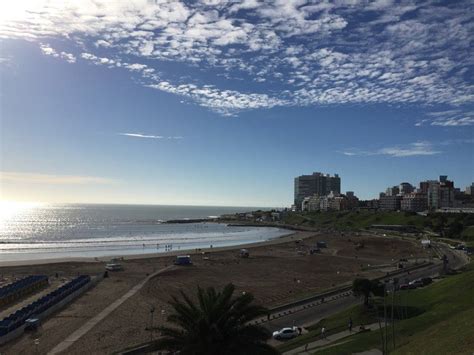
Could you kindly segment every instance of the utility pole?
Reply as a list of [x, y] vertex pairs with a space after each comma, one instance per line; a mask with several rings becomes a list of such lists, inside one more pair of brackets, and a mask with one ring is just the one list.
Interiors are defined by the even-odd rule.
[[387, 327], [387, 321], [386, 302], [386, 283], [384, 283], [384, 330], [385, 334], [384, 343], [384, 354], [386, 354], [388, 353], [387, 348], [388, 341], [387, 336], [388, 338]]
[[391, 316], [392, 320], [392, 333], [393, 349], [395, 349], [395, 327], [394, 310], [394, 306], [395, 294], [398, 282], [398, 278], [393, 278], [392, 287], [393, 285], [392, 296], [392, 312]]

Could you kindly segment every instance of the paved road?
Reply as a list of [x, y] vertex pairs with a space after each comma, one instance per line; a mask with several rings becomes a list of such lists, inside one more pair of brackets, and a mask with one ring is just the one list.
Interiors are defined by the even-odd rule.
[[[294, 308], [293, 312], [276, 319], [273, 319], [263, 324], [268, 329], [272, 332], [281, 328], [295, 325], [302, 327], [317, 323], [322, 319], [348, 308], [361, 301], [352, 295], [346, 293], [346, 295], [337, 295], [326, 298], [324, 303], [317, 302], [315, 306], [303, 309], [299, 306]], [[436, 276], [440, 274], [443, 267], [441, 261], [434, 259], [434, 264], [424, 268], [397, 275], [401, 283], [405, 283], [419, 278]], [[440, 251], [448, 256], [449, 263], [449, 267], [455, 269], [464, 265], [469, 261], [461, 252], [454, 250], [441, 243], [437, 243], [437, 247], [439, 247]], [[273, 339], [271, 342], [274, 343]]]

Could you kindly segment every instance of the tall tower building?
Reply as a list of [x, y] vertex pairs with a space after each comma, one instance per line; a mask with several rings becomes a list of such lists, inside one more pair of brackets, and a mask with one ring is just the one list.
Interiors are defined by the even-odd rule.
[[341, 188], [340, 186], [341, 182], [340, 177], [336, 173], [333, 177], [328, 174], [323, 174], [319, 172], [315, 172], [311, 175], [303, 175], [295, 178], [294, 183], [294, 203], [297, 208], [300, 209], [304, 198], [315, 195], [322, 196], [326, 196], [332, 191], [340, 194]]

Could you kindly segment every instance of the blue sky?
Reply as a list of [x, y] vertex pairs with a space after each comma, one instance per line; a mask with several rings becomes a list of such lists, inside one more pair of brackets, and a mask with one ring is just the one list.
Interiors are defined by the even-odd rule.
[[285, 206], [292, 203], [293, 177], [315, 171], [341, 174], [343, 191], [352, 190], [361, 198], [373, 198], [386, 188], [406, 180], [414, 184], [447, 173], [461, 189], [474, 181], [474, 55], [472, 45], [474, 27], [472, 2], [429, 2], [347, 1], [140, 1], [83, 1], [70, 4], [59, 1], [18, 1], [0, 4], [1, 144], [1, 199], [8, 200], [55, 202], [90, 202], [262, 206]]

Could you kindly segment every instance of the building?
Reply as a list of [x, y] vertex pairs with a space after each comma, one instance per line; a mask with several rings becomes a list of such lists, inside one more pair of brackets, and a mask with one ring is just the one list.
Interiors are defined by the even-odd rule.
[[321, 199], [322, 197], [318, 195], [314, 195], [312, 196], [304, 197], [301, 207], [300, 207], [302, 211], [309, 211], [307, 212], [317, 211], [321, 210], [320, 203], [321, 203]]
[[402, 182], [399, 186], [399, 193], [402, 195], [408, 194], [414, 191], [414, 188], [410, 183], [406, 182]]
[[401, 206], [401, 204], [402, 196], [394, 195], [383, 195], [381, 194], [379, 201], [379, 209], [383, 210], [396, 211], [400, 210]]
[[338, 211], [352, 209], [357, 207], [358, 203], [358, 199], [354, 196], [351, 198], [349, 198], [345, 195], [334, 192], [330, 192], [327, 196], [320, 196], [316, 194], [312, 196], [304, 198], [302, 204], [301, 209], [304, 211]]
[[401, 210], [404, 211], [417, 212], [421, 212], [427, 210], [428, 207], [427, 196], [426, 194], [419, 192], [410, 192], [412, 193], [405, 194], [402, 199], [401, 202]]
[[359, 198], [356, 196], [355, 195], [353, 191], [347, 191], [345, 195], [347, 202], [347, 209], [352, 210], [352, 209], [356, 209], [359, 205]]
[[428, 209], [434, 210], [432, 209], [447, 208], [455, 206], [455, 190], [453, 181], [448, 180], [447, 176], [439, 176], [439, 181], [433, 180], [428, 181], [420, 182], [420, 187], [419, 192], [427, 194], [427, 201]]
[[385, 195], [388, 196], [395, 196], [399, 194], [400, 192], [399, 186], [394, 186], [386, 189]]
[[474, 181], [471, 185], [471, 186], [466, 187], [465, 192], [468, 196], [469, 195], [473, 196], [474, 194]]
[[333, 177], [328, 174], [323, 174], [319, 172], [315, 172], [311, 175], [303, 175], [295, 178], [294, 183], [294, 203], [297, 208], [301, 208], [304, 198], [315, 195], [322, 196], [327, 196], [332, 190], [336, 193], [340, 193], [340, 186], [341, 182], [340, 177], [336, 173]]

